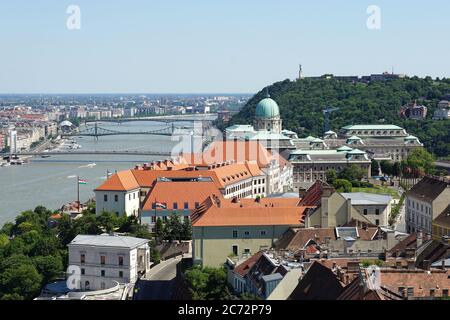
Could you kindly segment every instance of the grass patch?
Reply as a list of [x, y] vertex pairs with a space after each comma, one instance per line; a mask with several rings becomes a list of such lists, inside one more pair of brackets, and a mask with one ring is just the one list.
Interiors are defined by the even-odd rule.
[[400, 197], [397, 192], [396, 190], [387, 187], [379, 186], [375, 186], [373, 187], [368, 188], [360, 187], [354, 187], [352, 188], [352, 192], [362, 192], [378, 194], [387, 194], [393, 197], [394, 198], [399, 199]]

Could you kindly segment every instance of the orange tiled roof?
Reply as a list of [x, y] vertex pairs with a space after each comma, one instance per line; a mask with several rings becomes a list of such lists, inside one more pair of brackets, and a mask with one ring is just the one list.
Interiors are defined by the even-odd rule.
[[165, 203], [169, 210], [174, 209], [174, 203], [177, 203], [179, 211], [180, 210], [184, 209], [184, 203], [189, 203], [189, 209], [195, 208], [195, 203], [202, 203], [207, 198], [213, 194], [221, 198], [221, 194], [214, 182], [171, 182], [158, 181], [154, 185], [144, 203], [143, 210], [146, 211], [152, 210], [152, 204], [156, 202]]
[[264, 174], [258, 169], [254, 168], [250, 171], [245, 164], [232, 163], [232, 164], [223, 165], [207, 170], [135, 170], [131, 170], [137, 181], [141, 187], [146, 187], [150, 188], [154, 182], [159, 177], [173, 178], [177, 177], [181, 178], [194, 177], [211, 177], [215, 183], [217, 188], [223, 188], [228, 185], [251, 178], [253, 176], [252, 171], [257, 177]]
[[140, 188], [140, 186], [138, 182], [133, 174], [130, 169], [129, 170], [121, 171], [114, 174], [101, 185], [94, 191], [128, 191]]
[[292, 206], [291, 199], [284, 199], [274, 202], [273, 198], [267, 199], [273, 201], [273, 205], [263, 202], [259, 204], [256, 200], [242, 199], [239, 202], [235, 203], [227, 199], [217, 199], [210, 197], [203, 202], [201, 206], [192, 213], [191, 217], [193, 226], [199, 227], [206, 226], [244, 226], [289, 225], [297, 226], [303, 224], [305, 207], [296, 206]]
[[442, 296], [442, 289], [450, 289], [450, 272], [447, 270], [430, 270], [432, 271], [413, 270], [381, 269], [380, 280], [381, 278], [381, 285], [387, 287], [397, 293], [399, 287], [414, 287], [414, 297], [425, 297], [430, 296], [430, 290], [434, 290], [437, 296]]
[[191, 164], [198, 165], [208, 165], [216, 163], [221, 163], [227, 161], [233, 161], [239, 163], [245, 163], [245, 161], [256, 161], [260, 168], [268, 167], [274, 156], [261, 144], [255, 141], [215, 141], [201, 154], [183, 154], [182, 157]]

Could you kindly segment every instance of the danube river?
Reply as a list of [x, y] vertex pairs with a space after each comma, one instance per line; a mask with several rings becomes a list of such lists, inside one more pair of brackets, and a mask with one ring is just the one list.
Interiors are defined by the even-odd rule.
[[[13, 221], [18, 214], [24, 210], [33, 209], [40, 204], [52, 209], [57, 209], [66, 203], [77, 199], [77, 176], [88, 181], [86, 185], [80, 185], [80, 200], [85, 201], [94, 196], [93, 189], [100, 185], [106, 179], [107, 171], [113, 172], [117, 170], [129, 169], [135, 165], [154, 160], [159, 160], [160, 156], [105, 155], [60, 155], [47, 158], [35, 157], [30, 159], [30, 163], [20, 166], [0, 167], [0, 228], [6, 221]], [[97, 141], [92, 137], [75, 137], [74, 139], [81, 147], [80, 151], [146, 151], [169, 152], [181, 143], [174, 138], [169, 136], [143, 135], [116, 135], [101, 137]], [[100, 127], [113, 130], [134, 132], [141, 131], [150, 131], [168, 126], [164, 123], [139, 121], [119, 124], [111, 123], [99, 123]], [[179, 126], [186, 126], [193, 125], [185, 122], [175, 124]]]

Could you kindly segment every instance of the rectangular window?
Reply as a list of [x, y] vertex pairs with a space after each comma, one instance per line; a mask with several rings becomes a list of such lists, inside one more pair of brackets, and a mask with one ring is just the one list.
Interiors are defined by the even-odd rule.
[[103, 255], [101, 255], [101, 263], [103, 266], [106, 262], [106, 257]]
[[442, 292], [442, 296], [444, 297], [448, 297], [449, 295], [449, 290], [447, 289], [443, 289]]
[[379, 215], [380, 214], [380, 210], [378, 209], [376, 209], [375, 212], [376, 215]]
[[81, 254], [80, 257], [80, 263], [83, 264], [85, 263], [85, 254]]
[[81, 275], [85, 275], [85, 269], [83, 268], [81, 268]]
[[367, 209], [364, 209], [363, 212], [364, 215], [367, 215]]
[[185, 202], [184, 205], [184, 209], [189, 209], [189, 206], [188, 202]]
[[151, 222], [154, 223], [156, 223], [156, 216], [152, 216], [151, 218]]
[[173, 209], [176, 210], [178, 209], [178, 204], [179, 203], [175, 202], [173, 204]]
[[250, 237], [250, 232], [248, 231], [244, 231], [244, 237]]
[[104, 277], [105, 277], [105, 270], [101, 270], [101, 276]]
[[118, 195], [115, 195], [114, 198], [115, 202], [118, 202]]
[[251, 252], [249, 248], [245, 248], [244, 250], [244, 254], [250, 254], [250, 252]]
[[107, 202], [108, 200], [108, 196], [105, 194], [103, 198], [104, 198], [104, 202]]
[[413, 297], [414, 295], [414, 287], [408, 287], [407, 290], [407, 296], [409, 297]]
[[123, 266], [124, 258], [123, 256], [119, 256], [118, 258], [118, 262], [119, 266]]
[[375, 222], [378, 227], [380, 222], [379, 220], [380, 219], [376, 219]]
[[237, 257], [238, 253], [238, 246], [237, 245], [233, 245], [232, 247], [232, 251], [233, 255], [236, 255]]
[[430, 289], [430, 297], [434, 297], [435, 295], [435, 289]]
[[237, 238], [238, 236], [238, 231], [237, 230], [233, 230], [232, 235], [233, 233], [233, 238]]
[[119, 271], [119, 277], [122, 278], [123, 278], [123, 271]]
[[261, 230], [260, 233], [261, 236], [265, 236], [266, 234], [266, 230]]

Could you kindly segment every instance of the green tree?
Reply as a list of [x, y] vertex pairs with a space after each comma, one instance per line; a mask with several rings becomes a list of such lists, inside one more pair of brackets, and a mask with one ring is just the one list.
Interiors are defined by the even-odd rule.
[[3, 248], [4, 248], [10, 243], [9, 238], [6, 234], [0, 234], [0, 249]]
[[421, 148], [416, 148], [418, 149], [415, 149], [409, 154], [407, 158], [406, 163], [410, 168], [418, 170], [421, 172], [428, 173], [433, 173], [434, 169], [434, 162], [435, 160], [432, 154], [431, 154], [427, 151], [426, 150]]
[[338, 177], [337, 173], [335, 169], [330, 169], [326, 171], [326, 179], [327, 183], [332, 184], [334, 183], [332, 182], [338, 178]]
[[382, 172], [386, 175], [391, 176], [393, 175], [394, 169], [393, 170], [394, 166], [393, 163], [391, 161], [383, 160], [380, 164]]
[[191, 240], [192, 238], [192, 225], [190, 220], [188, 219], [186, 219], [182, 225], [181, 238], [183, 240]]
[[116, 226], [117, 228], [119, 224], [118, 218], [116, 215], [109, 212], [102, 212], [99, 216], [95, 217], [99, 228], [103, 230], [105, 232], [109, 233], [115, 230]]
[[32, 258], [38, 272], [43, 276], [43, 284], [46, 284], [54, 280], [59, 276], [60, 276], [63, 270], [63, 262], [61, 256], [58, 254], [50, 256], [39, 256]]
[[0, 296], [16, 294], [15, 298], [19, 295], [26, 299], [31, 299], [35, 297], [39, 294], [43, 278], [38, 272], [32, 262], [28, 259], [19, 258], [15, 256], [7, 258], [2, 263], [0, 267]]
[[335, 179], [333, 185], [337, 192], [351, 192], [352, 190], [352, 184], [350, 181], [343, 179]]
[[340, 179], [344, 179], [350, 181], [359, 181], [363, 178], [365, 174], [365, 170], [362, 168], [354, 164], [347, 166], [338, 174], [338, 178]]
[[186, 271], [185, 275], [190, 287], [191, 292], [194, 300], [225, 300], [231, 298], [231, 292], [227, 280], [227, 273], [225, 267], [216, 268], [195, 266]]
[[371, 176], [378, 176], [379, 174], [379, 169], [380, 167], [378, 161], [372, 159], [371, 164]]

